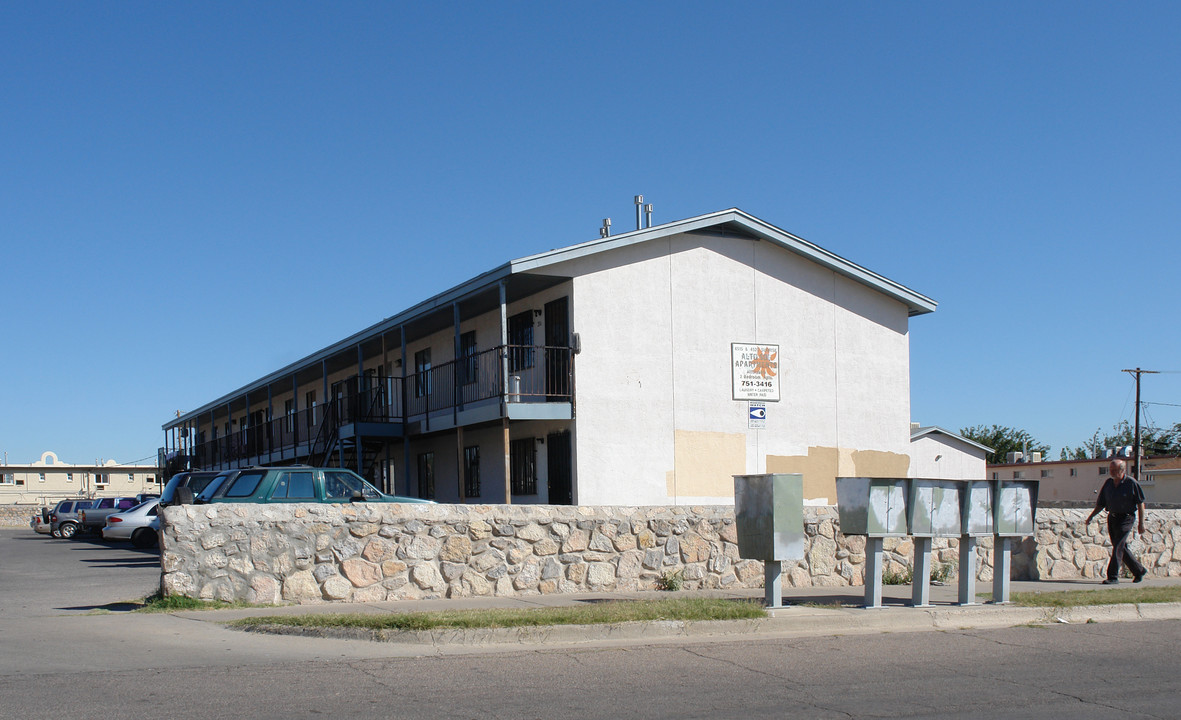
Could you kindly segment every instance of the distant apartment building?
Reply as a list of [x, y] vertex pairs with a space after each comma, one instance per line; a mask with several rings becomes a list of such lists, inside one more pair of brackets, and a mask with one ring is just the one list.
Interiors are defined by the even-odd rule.
[[0, 465], [0, 504], [48, 504], [62, 498], [81, 497], [130, 496], [142, 493], [159, 492], [159, 474], [157, 466], [127, 465], [112, 461], [90, 464], [73, 464], [62, 462], [55, 452], [44, 452], [38, 461], [24, 465]]
[[[516, 503], [653, 505], [733, 502], [733, 475], [769, 472], [803, 473], [807, 498], [835, 500], [835, 476], [905, 477], [911, 461], [909, 319], [936, 310], [932, 299], [735, 208], [611, 236], [604, 228], [600, 238], [508, 262], [164, 423], [165, 443], [160, 456], [171, 472], [183, 467], [220, 469], [260, 464], [336, 465], [354, 469], [386, 491], [456, 503]], [[362, 313], [386, 317], [378, 307]]]
[[[988, 477], [992, 479], [1030, 479], [1039, 481], [1039, 501], [1059, 501], [1092, 504], [1108, 475], [1109, 457], [1077, 460], [1042, 461], [1039, 453], [1031, 453], [1028, 463], [1015, 458], [1015, 462], [987, 465]], [[1145, 457], [1141, 459], [1141, 482], [1147, 503], [1181, 504], [1181, 457]]]

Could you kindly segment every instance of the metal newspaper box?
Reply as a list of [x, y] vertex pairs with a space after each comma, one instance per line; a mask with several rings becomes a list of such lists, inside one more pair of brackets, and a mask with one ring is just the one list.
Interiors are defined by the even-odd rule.
[[864, 535], [872, 537], [905, 536], [908, 532], [906, 512], [909, 480], [890, 478], [836, 478], [838, 509], [842, 533], [846, 535]]
[[966, 481], [962, 503], [962, 534], [960, 539], [958, 577], [959, 605], [977, 605], [976, 598], [977, 546], [979, 537], [993, 535], [995, 530], [995, 510], [994, 501], [996, 484], [992, 481], [980, 480]]
[[962, 498], [967, 484], [961, 481], [930, 479], [912, 479], [911, 483], [909, 507], [909, 526], [910, 534], [917, 537], [957, 537], [962, 534], [963, 514]]
[[845, 535], [867, 535], [866, 550], [865, 595], [867, 608], [880, 608], [882, 596], [883, 538], [890, 536], [903, 536], [907, 534], [907, 501], [909, 494], [910, 483], [908, 479], [890, 478], [838, 478], [836, 480], [837, 497], [841, 531]]
[[1034, 535], [1036, 527], [1036, 509], [1038, 493], [1038, 480], [1013, 479], [1009, 480], [999, 480], [994, 483], [994, 565], [993, 602], [1003, 604], [1009, 602], [1009, 594], [1011, 567], [1011, 538]]
[[803, 478], [801, 474], [734, 475], [735, 489], [735, 516], [739, 553], [742, 558], [764, 561], [766, 600], [767, 607], [782, 607], [781, 576], [781, 561], [804, 559], [806, 541], [803, 517]]

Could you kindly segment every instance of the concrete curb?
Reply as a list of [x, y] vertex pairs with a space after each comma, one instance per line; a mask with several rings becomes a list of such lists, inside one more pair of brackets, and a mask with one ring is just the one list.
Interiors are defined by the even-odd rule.
[[568, 645], [617, 642], [645, 642], [688, 639], [723, 639], [755, 636], [790, 637], [984, 629], [993, 629], [1023, 625], [1108, 623], [1147, 620], [1181, 619], [1181, 603], [1088, 606], [1065, 608], [998, 606], [993, 605], [944, 608], [895, 608], [878, 610], [799, 607], [776, 609], [766, 619], [723, 621], [660, 621], [594, 625], [565, 625], [510, 628], [448, 629], [420, 631], [374, 630], [359, 628], [312, 628], [265, 624], [248, 628], [248, 632], [307, 637], [372, 641], [431, 647], [450, 646], [474, 647]]

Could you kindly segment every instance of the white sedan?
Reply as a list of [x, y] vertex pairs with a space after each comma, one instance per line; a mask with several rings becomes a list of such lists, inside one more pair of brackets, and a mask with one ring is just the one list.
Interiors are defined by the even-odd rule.
[[145, 548], [154, 546], [157, 542], [157, 532], [151, 525], [157, 516], [159, 499], [153, 498], [122, 512], [113, 514], [108, 517], [102, 532], [103, 538], [107, 540], [131, 540], [136, 547]]

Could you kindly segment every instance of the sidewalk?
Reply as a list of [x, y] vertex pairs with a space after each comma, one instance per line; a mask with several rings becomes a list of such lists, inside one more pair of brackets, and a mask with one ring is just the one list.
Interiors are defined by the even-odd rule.
[[[1068, 608], [1032, 608], [993, 604], [982, 596], [979, 605], [959, 606], [956, 585], [930, 587], [931, 607], [917, 608], [910, 605], [911, 585], [883, 587], [883, 608], [865, 609], [863, 587], [785, 588], [785, 607], [769, 610], [766, 619], [730, 621], [665, 621], [616, 624], [492, 629], [409, 631], [377, 631], [342, 628], [289, 628], [273, 625], [264, 632], [314, 637], [367, 640], [414, 645], [459, 645], [468, 646], [642, 642], [716, 638], [813, 636], [1011, 627], [1025, 624], [1115, 622], [1146, 620], [1181, 619], [1181, 603], [1105, 605]], [[667, 598], [678, 596], [704, 596], [762, 600], [763, 589], [697, 591], [566, 594], [286, 606], [263, 608], [173, 612], [174, 616], [219, 623], [246, 617], [352, 613], [373, 614], [475, 609], [555, 607], [623, 600]], [[1164, 587], [1181, 584], [1181, 578], [1155, 578], [1134, 586], [1130, 580], [1117, 586], [1105, 586], [1091, 580], [1053, 581], [1012, 581], [1011, 592], [1059, 592], [1069, 590], [1108, 592], [1122, 588]], [[979, 583], [977, 591], [991, 592], [991, 584]]]

